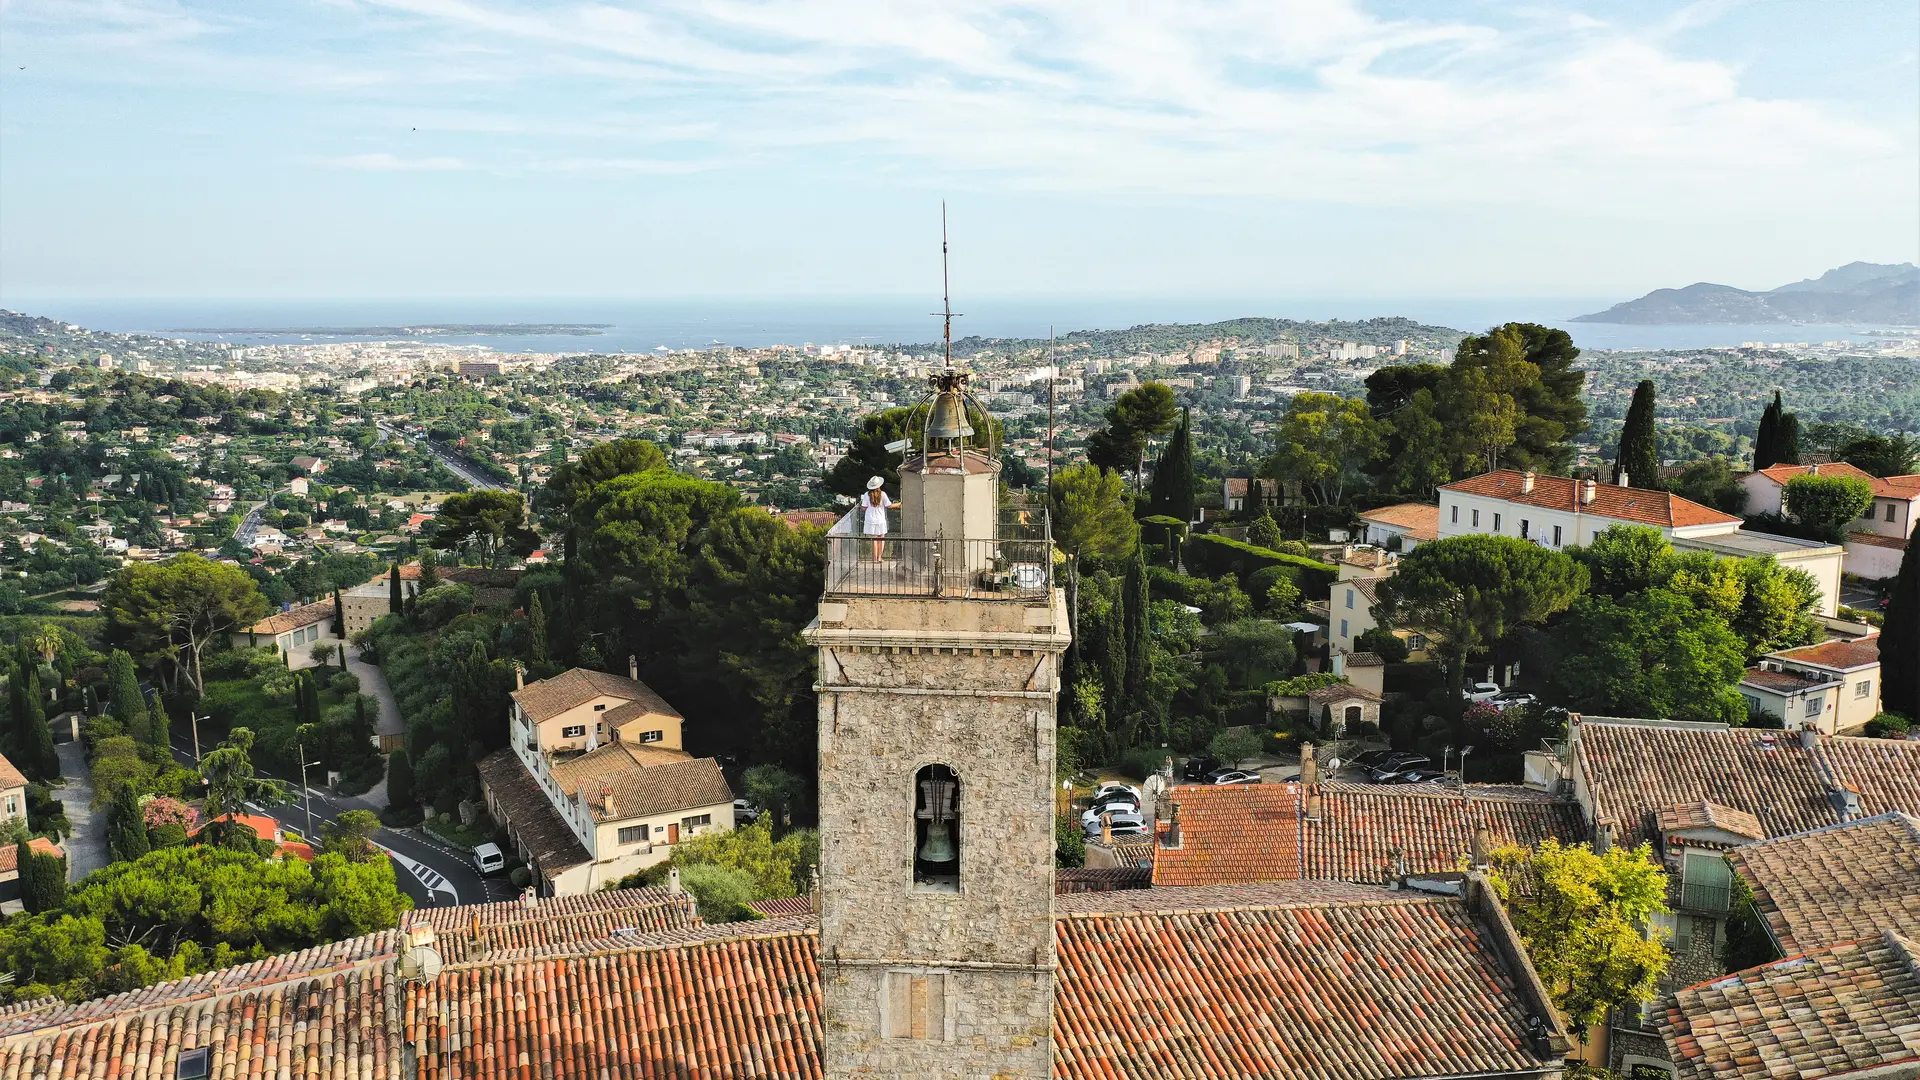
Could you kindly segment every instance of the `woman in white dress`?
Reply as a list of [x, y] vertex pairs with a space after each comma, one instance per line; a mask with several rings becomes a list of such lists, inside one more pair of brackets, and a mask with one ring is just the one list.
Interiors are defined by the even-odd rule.
[[898, 505], [887, 496], [883, 489], [884, 479], [879, 476], [872, 476], [867, 483], [867, 491], [862, 503], [863, 516], [861, 533], [873, 538], [872, 552], [874, 561], [881, 561], [885, 537], [888, 531], [887, 511]]

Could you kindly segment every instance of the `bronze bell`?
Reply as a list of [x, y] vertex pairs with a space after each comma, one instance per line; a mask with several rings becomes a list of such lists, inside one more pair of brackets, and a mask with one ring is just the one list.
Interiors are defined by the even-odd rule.
[[929, 443], [936, 446], [942, 441], [955, 441], [973, 434], [974, 429], [968, 424], [961, 395], [953, 392], [942, 392], [934, 398], [926, 433]]

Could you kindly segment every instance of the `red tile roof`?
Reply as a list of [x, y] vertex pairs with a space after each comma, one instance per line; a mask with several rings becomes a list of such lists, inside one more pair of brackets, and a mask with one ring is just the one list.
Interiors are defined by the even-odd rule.
[[763, 917], [802, 916], [814, 914], [813, 901], [810, 895], [754, 901], [746, 906]]
[[1803, 1080], [1855, 1076], [1911, 1076], [1920, 1058], [1920, 942], [1889, 931], [1863, 941], [1841, 944], [1733, 974], [1675, 992], [1657, 1023], [1679, 1080], [1723, 1080], [1757, 1077]]
[[1778, 465], [1746, 475], [1761, 475], [1783, 486], [1795, 477], [1811, 473], [1823, 476], [1866, 480], [1876, 497], [1910, 500], [1920, 497], [1920, 473], [1881, 478], [1844, 461], [1814, 465]]
[[1872, 937], [1887, 928], [1920, 935], [1920, 818], [1893, 813], [1736, 848], [1728, 859], [1753, 891], [1755, 908], [1785, 955]]
[[1832, 686], [1837, 680], [1829, 677], [1813, 680], [1792, 673], [1761, 668], [1748, 668], [1741, 679], [1742, 683], [1783, 695], [1791, 695], [1819, 687]]
[[1182, 840], [1178, 847], [1160, 847], [1154, 854], [1152, 883], [1156, 886], [1183, 886], [1291, 880], [1301, 877], [1298, 831], [1301, 792], [1297, 784], [1175, 786], [1165, 798], [1178, 809]]
[[1358, 515], [1362, 520], [1397, 528], [1417, 540], [1432, 540], [1438, 537], [1439, 509], [1437, 505], [1417, 503], [1406, 503], [1374, 509]]
[[[394, 972], [395, 931], [376, 936], [388, 951], [345, 968], [303, 973], [284, 956], [277, 983], [222, 984], [216, 973], [94, 1003], [0, 1017], [0, 1080], [171, 1077], [182, 1049], [210, 1047], [214, 1077], [393, 1077], [417, 1071], [422, 1080], [593, 1077], [812, 1080], [821, 1076], [822, 1017], [817, 933], [812, 918], [784, 917], [758, 922], [688, 927], [615, 942], [579, 941], [533, 956], [512, 954], [451, 961], [431, 983], [403, 983]], [[1288, 1080], [1536, 1073], [1544, 1064], [1530, 1047], [1521, 977], [1504, 966], [1490, 926], [1463, 901], [1333, 883], [1294, 883], [1279, 886], [1124, 891], [1063, 897], [1057, 920], [1053, 1076], [1075, 1080], [1265, 1078]]]
[[1750, 814], [1707, 801], [1659, 809], [1655, 814], [1655, 828], [1662, 834], [1701, 829], [1715, 829], [1753, 840], [1762, 839], [1766, 834], [1758, 820]]
[[574, 668], [550, 678], [534, 682], [512, 692], [511, 696], [535, 722], [543, 721], [601, 696], [613, 697], [642, 706], [646, 712], [681, 718], [677, 710], [644, 682], [592, 669]]
[[332, 600], [328, 599], [275, 613], [244, 629], [243, 633], [274, 635], [332, 619], [334, 611]]
[[1710, 802], [1754, 815], [1766, 835], [1773, 838], [1841, 822], [1828, 779], [1859, 794], [1861, 813], [1920, 812], [1920, 742], [1818, 735], [1808, 748], [1792, 733], [1760, 729], [1648, 722], [1624, 723], [1588, 719], [1575, 728], [1573, 762], [1591, 798], [1594, 823], [1612, 827], [1615, 842], [1630, 844], [1653, 838], [1656, 812], [1686, 803]]
[[1860, 544], [1902, 551], [1906, 550], [1908, 546], [1908, 538], [1887, 536], [1865, 532], [1855, 531], [1848, 534], [1845, 542], [1849, 544]]
[[1815, 644], [1781, 651], [1770, 654], [1773, 658], [1843, 671], [1879, 664], [1879, 640], [1877, 635], [1853, 640], [1831, 640]]
[[[18, 848], [15, 842], [0, 843], [0, 873], [12, 873], [18, 871]], [[44, 837], [33, 837], [29, 842], [29, 849], [37, 854], [65, 857], [64, 851], [52, 841]]]
[[1532, 492], [1522, 495], [1523, 473], [1502, 469], [1441, 486], [1443, 490], [1501, 499], [1516, 504], [1595, 515], [1625, 522], [1672, 528], [1717, 524], [1740, 525], [1741, 519], [1669, 493], [1596, 482], [1594, 502], [1583, 506], [1578, 499], [1583, 482], [1564, 477], [1536, 474]]
[[4, 755], [0, 755], [0, 789], [23, 787], [27, 785], [29, 781], [19, 771]]
[[532, 860], [545, 874], [554, 874], [563, 869], [590, 861], [591, 857], [571, 828], [555, 808], [540, 785], [510, 749], [500, 749], [478, 762], [476, 768], [500, 824], [528, 849]]
[[1304, 873], [1310, 877], [1385, 884], [1392, 872], [1396, 850], [1412, 874], [1458, 871], [1471, 854], [1476, 830], [1486, 828], [1491, 848], [1514, 844], [1531, 847], [1550, 837], [1570, 844], [1587, 838], [1577, 807], [1572, 802], [1523, 788], [1469, 785], [1461, 791], [1419, 786], [1381, 786], [1328, 783], [1321, 786], [1321, 820], [1305, 822]]

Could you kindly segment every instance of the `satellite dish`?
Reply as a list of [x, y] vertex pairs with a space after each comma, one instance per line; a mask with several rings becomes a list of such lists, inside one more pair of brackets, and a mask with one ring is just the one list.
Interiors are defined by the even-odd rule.
[[443, 966], [443, 960], [438, 951], [430, 946], [422, 945], [409, 948], [403, 954], [400, 960], [400, 972], [403, 978], [412, 981], [431, 981], [437, 977]]
[[886, 444], [883, 448], [888, 454], [904, 452], [910, 446], [910, 440], [906, 439], [900, 439]]

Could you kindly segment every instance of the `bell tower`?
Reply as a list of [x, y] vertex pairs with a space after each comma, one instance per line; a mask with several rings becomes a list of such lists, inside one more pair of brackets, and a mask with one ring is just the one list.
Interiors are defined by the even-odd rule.
[[989, 419], [967, 391], [966, 375], [950, 370], [937, 375], [902, 472], [901, 529], [883, 542], [837, 530], [830, 535], [825, 594], [806, 638], [818, 649], [821, 864], [819, 957], [824, 997], [824, 1067], [829, 1078], [1045, 1080], [1052, 1071], [1054, 733], [1060, 661], [1069, 641], [1065, 602], [1052, 583], [1052, 547], [1044, 511], [997, 506], [999, 465]]

